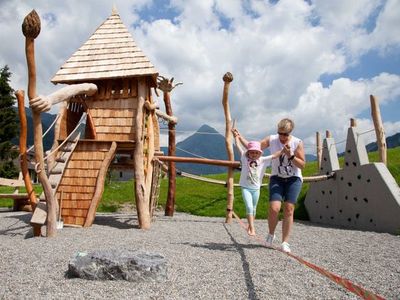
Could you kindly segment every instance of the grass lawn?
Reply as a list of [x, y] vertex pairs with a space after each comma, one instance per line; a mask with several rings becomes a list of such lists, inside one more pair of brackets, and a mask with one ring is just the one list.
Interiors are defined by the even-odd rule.
[[[176, 211], [189, 213], [195, 215], [225, 217], [227, 189], [222, 185], [212, 184], [182, 177], [177, 177], [176, 192]], [[134, 186], [133, 181], [122, 182], [112, 181], [106, 184], [102, 199], [97, 211], [106, 212], [115, 212], [121, 207], [127, 204], [135, 205], [134, 194]], [[388, 149], [388, 155], [389, 169], [399, 185], [400, 183], [400, 147]], [[308, 220], [307, 212], [304, 205], [304, 200], [310, 184], [304, 183], [295, 212], [295, 218], [301, 220]], [[258, 205], [257, 214], [257, 219], [266, 219], [267, 213], [269, 192], [267, 188], [263, 187]], [[235, 187], [234, 194], [234, 211], [241, 216], [245, 217], [245, 207], [242, 200], [240, 187]], [[167, 196], [168, 180], [165, 176], [161, 182], [160, 195], [158, 205], [164, 210]], [[308, 162], [303, 173], [304, 176], [311, 176], [317, 173], [317, 167], [316, 162]], [[12, 207], [13, 203], [11, 199], [0, 199], [0, 207]], [[225, 181], [227, 174], [208, 175], [207, 177]], [[377, 152], [369, 153], [370, 162], [375, 162], [379, 160]], [[6, 187], [0, 187], [0, 193], [12, 193], [14, 189]], [[239, 182], [239, 172], [235, 172], [235, 182]], [[41, 186], [35, 186], [35, 191], [40, 194]], [[343, 165], [343, 158], [339, 158], [340, 164]], [[24, 192], [23, 188], [19, 191]]]

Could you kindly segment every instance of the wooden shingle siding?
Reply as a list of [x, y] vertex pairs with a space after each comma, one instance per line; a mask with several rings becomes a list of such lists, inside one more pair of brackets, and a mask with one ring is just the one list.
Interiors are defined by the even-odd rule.
[[136, 44], [127, 28], [122, 22], [118, 14], [115, 11], [103, 24], [102, 23], [94, 33], [73, 55], [61, 68], [52, 79], [52, 83], [70, 83], [104, 79], [123, 78], [139, 76], [149, 76], [156, 78], [158, 73], [150, 61]]
[[82, 226], [86, 219], [87, 213], [94, 195], [97, 184], [105, 184], [97, 182], [101, 165], [112, 143], [85, 141], [79, 141], [67, 165], [57, 191], [57, 198], [62, 200], [62, 217], [66, 225], [75, 225]]

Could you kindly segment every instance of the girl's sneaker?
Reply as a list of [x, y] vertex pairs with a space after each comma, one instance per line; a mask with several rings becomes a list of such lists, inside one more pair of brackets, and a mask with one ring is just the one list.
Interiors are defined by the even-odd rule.
[[266, 238], [266, 240], [267, 246], [271, 247], [273, 246], [274, 238], [275, 240], [275, 235], [268, 234]]
[[281, 250], [287, 253], [290, 253], [291, 251], [289, 243], [285, 242], [284, 241], [281, 245]]

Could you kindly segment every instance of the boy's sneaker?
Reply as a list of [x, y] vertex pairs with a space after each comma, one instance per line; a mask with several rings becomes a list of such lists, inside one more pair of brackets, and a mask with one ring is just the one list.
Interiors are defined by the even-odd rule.
[[274, 238], [275, 240], [275, 235], [268, 234], [266, 238], [266, 240], [267, 246], [273, 247], [271, 246], [273, 246]]
[[290, 253], [291, 251], [289, 243], [285, 242], [284, 241], [281, 245], [281, 250], [287, 253]]

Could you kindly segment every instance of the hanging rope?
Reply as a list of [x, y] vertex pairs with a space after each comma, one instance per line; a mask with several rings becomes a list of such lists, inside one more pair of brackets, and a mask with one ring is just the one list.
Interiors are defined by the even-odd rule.
[[[43, 160], [46, 161], [48, 158], [50, 156], [60, 149], [65, 143], [69, 141], [70, 138], [84, 121], [86, 120], [86, 113], [84, 112], [80, 120], [74, 129], [62, 143], [52, 151], [49, 153], [47, 155]], [[35, 172], [37, 173], [41, 171], [38, 169], [40, 165], [40, 163], [36, 163], [35, 166]]]
[[[46, 131], [42, 136], [42, 138], [44, 138], [50, 130], [55, 124], [58, 119], [59, 119], [60, 115], [61, 114], [57, 114], [56, 118], [54, 120], [51, 125], [50, 125]], [[25, 152], [28, 153], [34, 148], [34, 145], [33, 145]]]

